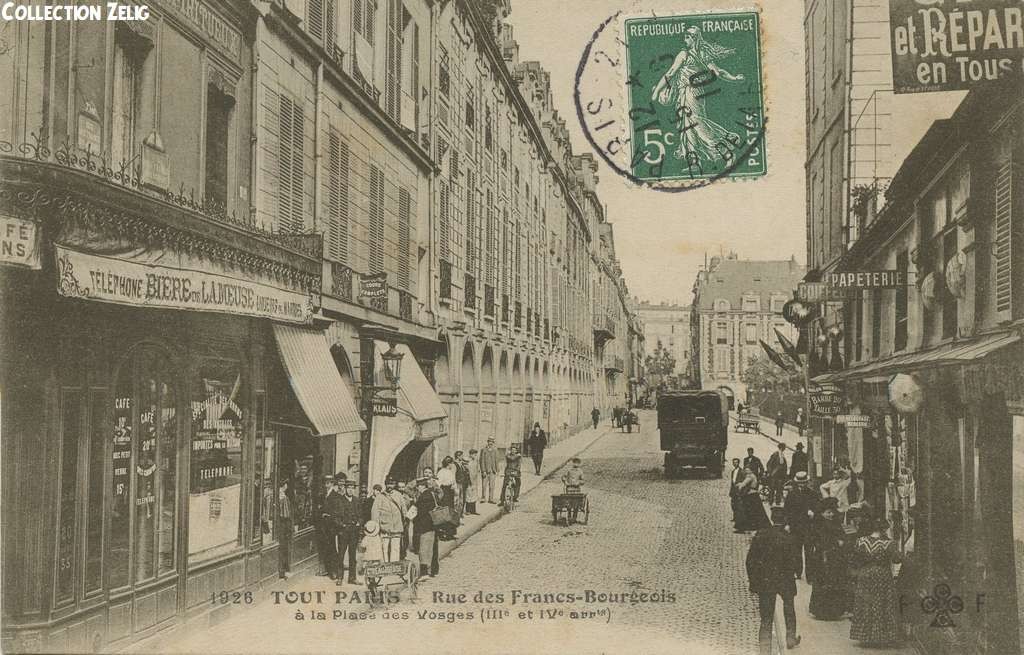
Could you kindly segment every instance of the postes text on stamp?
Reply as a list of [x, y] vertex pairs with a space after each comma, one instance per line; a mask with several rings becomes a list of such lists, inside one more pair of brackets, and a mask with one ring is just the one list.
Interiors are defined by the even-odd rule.
[[724, 178], [746, 178], [762, 176], [768, 171], [764, 140], [764, 97], [761, 77], [760, 18], [757, 11], [720, 12], [671, 16], [634, 18], [624, 21], [628, 72], [627, 89], [631, 146], [630, 173], [637, 179], [652, 184], [668, 181], [711, 181]]

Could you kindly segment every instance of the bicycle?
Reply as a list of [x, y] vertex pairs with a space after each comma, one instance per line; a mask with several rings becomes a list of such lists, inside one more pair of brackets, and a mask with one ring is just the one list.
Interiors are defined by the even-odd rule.
[[514, 509], [520, 488], [521, 479], [519, 475], [516, 475], [512, 477], [511, 483], [505, 485], [505, 492], [502, 501], [505, 513], [509, 513]]

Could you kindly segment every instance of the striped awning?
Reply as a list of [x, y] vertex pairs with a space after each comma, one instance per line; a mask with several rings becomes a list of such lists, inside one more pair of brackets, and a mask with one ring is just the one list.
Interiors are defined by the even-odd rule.
[[366, 426], [358, 413], [352, 392], [343, 380], [335, 365], [324, 331], [274, 323], [273, 328], [278, 349], [292, 388], [317, 436], [343, 434], [365, 430]]
[[818, 375], [811, 380], [815, 383], [836, 382], [853, 379], [861, 379], [871, 376], [878, 376], [901, 372], [909, 372], [920, 368], [964, 364], [981, 359], [1003, 348], [1017, 343], [1021, 337], [1017, 333], [1004, 331], [946, 344], [930, 349], [895, 356], [862, 364], [841, 371]]
[[[427, 380], [410, 348], [404, 344], [396, 344], [396, 350], [404, 354], [401, 366], [399, 385], [399, 407], [409, 412], [416, 422], [421, 422], [439, 418], [445, 418], [447, 414], [436, 392]], [[376, 351], [375, 371], [378, 385], [386, 384], [383, 378], [384, 364], [382, 354], [388, 350], [388, 344], [379, 340], [375, 341]]]

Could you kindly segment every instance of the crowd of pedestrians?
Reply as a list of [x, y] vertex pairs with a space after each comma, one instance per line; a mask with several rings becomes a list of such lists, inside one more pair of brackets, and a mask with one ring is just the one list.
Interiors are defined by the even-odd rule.
[[759, 648], [762, 654], [771, 653], [776, 601], [781, 598], [786, 648], [796, 648], [801, 641], [796, 622], [795, 599], [797, 592], [796, 580], [804, 577], [812, 588], [808, 609], [814, 619], [826, 621], [851, 620], [850, 638], [867, 647], [890, 646], [900, 641], [893, 565], [900, 560], [898, 544], [889, 535], [889, 522], [865, 502], [851, 503], [851, 471], [838, 465], [832, 478], [817, 486], [811, 485], [807, 458], [800, 443], [792, 452], [781, 442], [764, 465], [751, 447], [745, 459], [733, 458], [729, 490], [735, 528], [739, 534], [755, 531], [746, 560], [750, 591], [757, 595], [760, 615]]
[[[523, 456], [515, 443], [504, 454], [496, 447], [494, 438], [489, 438], [482, 450], [457, 451], [443, 458], [439, 468], [424, 467], [414, 480], [402, 481], [388, 477], [383, 484], [375, 484], [370, 494], [344, 473], [324, 476], [315, 496], [316, 543], [320, 564], [318, 575], [329, 577], [338, 584], [363, 584], [363, 569], [367, 563], [407, 560], [420, 577], [438, 575], [438, 542], [454, 540], [465, 516], [478, 515], [480, 503], [500, 504], [509, 487], [516, 502], [520, 493]], [[279, 549], [279, 577], [288, 578], [294, 502], [286, 479], [278, 490], [277, 515], [282, 527]], [[536, 475], [540, 474], [548, 438], [539, 423], [535, 423], [525, 440]], [[499, 474], [503, 477], [499, 496], [495, 494]]]

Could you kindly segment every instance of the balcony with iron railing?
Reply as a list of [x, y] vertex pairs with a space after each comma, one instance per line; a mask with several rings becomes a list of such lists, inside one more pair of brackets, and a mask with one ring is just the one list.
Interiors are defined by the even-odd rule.
[[609, 340], [616, 338], [616, 326], [614, 321], [610, 315], [602, 312], [595, 312], [592, 316], [592, 327], [595, 340], [599, 345]]
[[324, 293], [340, 300], [361, 305], [378, 312], [410, 322], [420, 322], [416, 297], [409, 291], [388, 285], [385, 295], [366, 297], [360, 294], [362, 275], [356, 271], [338, 262], [330, 261], [330, 280], [325, 282]]
[[622, 373], [625, 369], [625, 361], [623, 357], [615, 355], [606, 355], [604, 359], [604, 367], [607, 372], [615, 372]]

